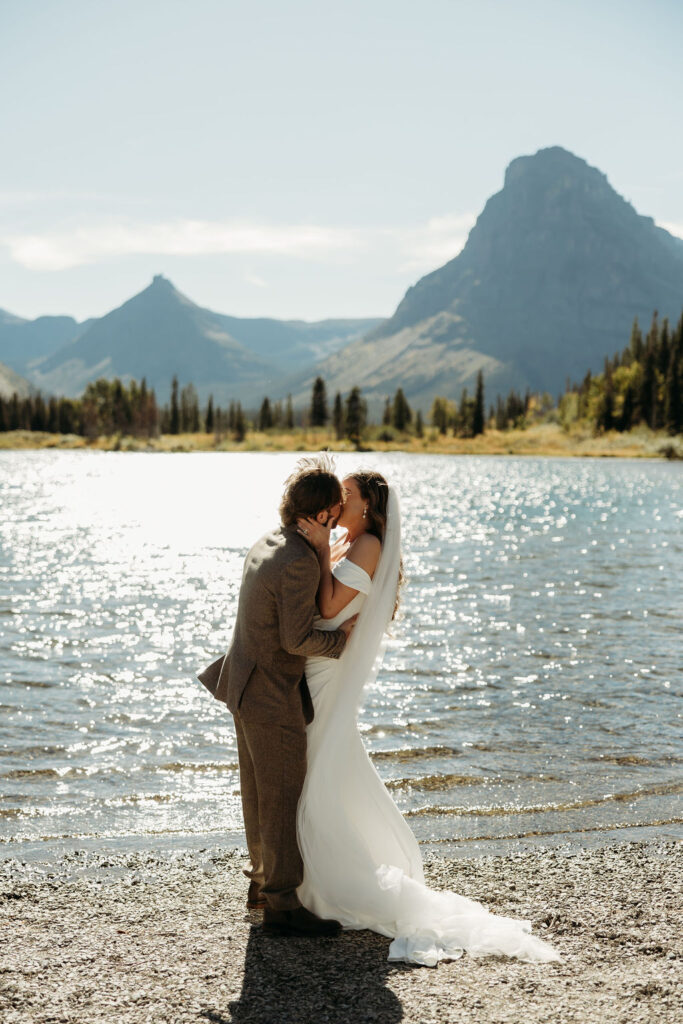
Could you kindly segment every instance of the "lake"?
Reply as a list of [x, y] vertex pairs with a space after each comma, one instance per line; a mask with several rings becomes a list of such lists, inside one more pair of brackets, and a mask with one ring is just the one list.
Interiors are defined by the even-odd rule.
[[[360, 465], [376, 467], [397, 486], [402, 500], [406, 586], [378, 682], [367, 693], [359, 724], [373, 761], [427, 852], [470, 854], [526, 844], [580, 844], [683, 834], [681, 714], [683, 579], [683, 464], [650, 461], [372, 454], [337, 456], [340, 474]], [[48, 858], [66, 849], [137, 848], [176, 849], [243, 846], [235, 738], [230, 715], [193, 676], [226, 649], [234, 620], [243, 558], [252, 542], [276, 523], [279, 493], [297, 456], [288, 454], [0, 451], [0, 857]]]

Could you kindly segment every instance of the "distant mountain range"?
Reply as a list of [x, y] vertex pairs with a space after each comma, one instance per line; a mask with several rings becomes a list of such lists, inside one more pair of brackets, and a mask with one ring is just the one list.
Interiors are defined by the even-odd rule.
[[5, 398], [10, 398], [15, 391], [22, 398], [28, 396], [31, 390], [31, 386], [28, 381], [4, 363], [0, 363], [0, 397]]
[[0, 309], [0, 358], [18, 373], [26, 373], [31, 363], [52, 353], [62, 345], [70, 341], [87, 326], [87, 322], [80, 325], [71, 317], [42, 316], [32, 321], [20, 318]]
[[203, 309], [175, 289], [171, 282], [159, 274], [146, 289], [103, 317], [80, 324], [68, 317], [44, 317], [30, 322], [0, 311], [0, 357], [44, 392], [75, 397], [80, 395], [88, 382], [99, 377], [146, 380], [156, 391], [161, 402], [168, 399], [172, 375], [177, 375], [181, 384], [192, 381], [204, 401], [211, 392], [218, 403], [247, 395], [255, 401], [279, 388], [282, 379], [305, 370], [382, 322], [377, 318], [329, 320], [314, 322], [234, 318]]
[[45, 392], [76, 396], [96, 376], [147, 379], [165, 402], [172, 375], [196, 385], [202, 400], [211, 392], [219, 403], [235, 398], [252, 407], [266, 394], [275, 399], [292, 392], [298, 405], [308, 401], [313, 378], [324, 376], [330, 393], [359, 385], [374, 408], [400, 385], [412, 403], [427, 410], [435, 393], [456, 398], [463, 387], [473, 388], [478, 370], [484, 371], [488, 399], [514, 388], [558, 393], [568, 377], [573, 381], [601, 368], [605, 356], [625, 347], [635, 315], [647, 327], [654, 310], [676, 320], [683, 309], [683, 242], [641, 215], [613, 189], [600, 171], [558, 146], [513, 160], [507, 169], [503, 189], [488, 200], [460, 255], [411, 286], [390, 319], [327, 320], [317, 323], [229, 317], [198, 307], [159, 275], [149, 287], [106, 316], [80, 324], [68, 317], [44, 317], [28, 322], [0, 311], [0, 359]]

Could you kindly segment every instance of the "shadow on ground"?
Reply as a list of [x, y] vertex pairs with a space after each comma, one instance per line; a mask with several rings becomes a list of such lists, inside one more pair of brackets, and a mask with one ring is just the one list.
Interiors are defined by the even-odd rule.
[[238, 1000], [226, 1006], [204, 1011], [203, 1017], [214, 1024], [328, 1024], [356, 1024], [360, 1021], [393, 1024], [403, 1019], [402, 1005], [394, 993], [386, 987], [387, 976], [397, 971], [411, 970], [410, 966], [387, 963], [389, 940], [370, 932], [344, 932], [339, 938], [311, 940], [266, 936], [259, 927], [252, 927], [246, 951], [242, 992]]

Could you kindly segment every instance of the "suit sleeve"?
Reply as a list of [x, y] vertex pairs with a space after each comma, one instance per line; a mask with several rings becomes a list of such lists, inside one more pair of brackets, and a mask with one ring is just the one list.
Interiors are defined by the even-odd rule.
[[302, 656], [319, 656], [337, 658], [342, 654], [346, 640], [345, 634], [341, 630], [327, 631], [315, 629], [313, 625], [316, 611], [316, 597], [319, 575], [309, 559], [302, 558], [289, 563], [282, 573], [278, 595], [279, 630], [281, 646], [289, 653]]

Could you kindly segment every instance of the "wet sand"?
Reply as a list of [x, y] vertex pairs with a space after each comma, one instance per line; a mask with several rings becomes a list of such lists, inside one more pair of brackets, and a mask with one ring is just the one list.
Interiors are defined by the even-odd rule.
[[451, 888], [485, 903], [493, 912], [531, 919], [536, 933], [551, 941], [564, 958], [558, 964], [530, 965], [503, 958], [463, 959], [430, 969], [386, 962], [389, 940], [369, 932], [346, 932], [336, 940], [273, 939], [260, 933], [260, 915], [246, 912], [242, 855], [212, 851], [171, 856], [151, 852], [108, 856], [73, 852], [49, 867], [6, 860], [0, 863], [0, 1018], [4, 1024], [139, 1024], [144, 1022], [340, 1024], [410, 1022], [448, 1024], [475, 1022], [667, 1022], [681, 1019], [682, 910], [683, 846], [670, 841], [625, 844], [586, 851], [540, 850], [466, 860], [430, 860], [425, 870], [434, 888]]

